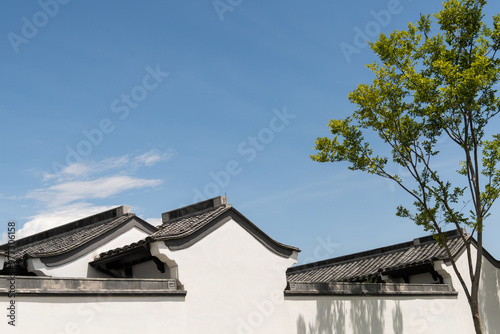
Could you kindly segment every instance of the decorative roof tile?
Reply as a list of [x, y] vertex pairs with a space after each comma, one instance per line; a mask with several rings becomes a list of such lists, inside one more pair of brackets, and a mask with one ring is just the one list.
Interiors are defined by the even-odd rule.
[[147, 240], [143, 239], [133, 243], [132, 244], [126, 245], [122, 247], [116, 248], [115, 249], [100, 253], [97, 258], [103, 258], [119, 254], [124, 253], [130, 250], [139, 248], [143, 248], [147, 247]]
[[233, 207], [229, 204], [224, 204], [216, 208], [182, 218], [170, 221], [160, 226], [160, 230], [150, 236], [155, 240], [166, 240], [183, 238], [197, 231]]
[[[290, 282], [324, 282], [357, 281], [382, 273], [425, 264], [437, 260], [447, 260], [446, 250], [438, 244], [430, 235], [410, 242], [381, 248], [313, 263], [303, 265], [290, 268], [287, 272], [287, 280]], [[463, 242], [458, 231], [452, 231], [447, 233], [449, 247], [454, 257], [462, 248]]]

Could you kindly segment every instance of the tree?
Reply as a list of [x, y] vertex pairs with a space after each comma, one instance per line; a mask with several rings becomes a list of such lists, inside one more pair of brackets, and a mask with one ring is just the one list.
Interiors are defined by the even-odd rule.
[[[476, 333], [483, 333], [478, 297], [483, 255], [483, 228], [493, 204], [500, 194], [500, 134], [489, 136], [486, 131], [500, 111], [500, 100], [496, 95], [495, 85], [499, 82], [500, 62], [496, 54], [500, 47], [500, 14], [493, 17], [491, 29], [483, 21], [485, 0], [446, 0], [434, 23], [431, 15], [422, 15], [416, 24], [409, 23], [407, 30], [392, 32], [389, 36], [381, 34], [378, 40], [370, 45], [380, 61], [367, 66], [375, 75], [372, 85], [360, 84], [348, 97], [358, 108], [346, 119], [333, 119], [328, 123], [334, 138], [317, 138], [315, 149], [319, 151], [312, 159], [319, 162], [349, 162], [349, 169], [370, 173], [392, 180], [414, 199], [413, 210], [401, 206], [397, 208], [396, 216], [408, 218], [428, 231], [432, 231], [437, 241], [444, 247], [469, 303]], [[459, 229], [466, 251], [468, 266], [467, 272], [460, 272], [448, 246], [444, 229], [449, 224]], [[439, 139], [448, 138], [456, 149], [458, 176], [440, 173], [438, 162], [445, 153], [439, 151]], [[389, 172], [389, 167], [398, 165], [411, 177], [405, 177]], [[374, 133], [378, 135], [380, 144], [375, 146], [363, 136]], [[385, 155], [378, 151], [382, 147], [391, 153]], [[470, 284], [463, 278], [469, 274]], [[437, 26], [439, 33], [431, 33]]]

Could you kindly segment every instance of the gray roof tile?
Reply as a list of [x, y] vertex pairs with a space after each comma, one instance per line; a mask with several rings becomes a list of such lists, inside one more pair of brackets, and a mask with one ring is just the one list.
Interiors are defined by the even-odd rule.
[[195, 214], [188, 217], [180, 218], [179, 219], [170, 221], [160, 226], [160, 230], [150, 236], [155, 240], [165, 240], [182, 238], [195, 232], [221, 215], [232, 207], [230, 204], [225, 204], [210, 210], [205, 211], [201, 213]]
[[147, 242], [149, 242], [145, 239], [142, 239], [137, 242], [131, 243], [131, 244], [120, 247], [104, 252], [100, 253], [97, 258], [103, 258], [112, 256], [116, 255], [132, 250], [132, 249], [143, 248], [147, 247]]
[[10, 254], [13, 259], [20, 259], [24, 257], [47, 257], [62, 254], [77, 248], [83, 245], [109, 231], [127, 222], [136, 215], [128, 213], [118, 217], [111, 218], [72, 230], [50, 236], [16, 247], [14, 252]]
[[159, 227], [161, 229], [150, 236], [152, 240], [173, 240], [188, 237], [211, 223], [215, 222], [221, 216], [227, 212], [232, 211], [227, 215], [241, 216], [250, 225], [255, 232], [261, 235], [270, 242], [282, 248], [293, 251], [300, 251], [298, 248], [281, 243], [271, 238], [246, 218], [229, 204], [223, 204], [213, 208], [197, 212], [192, 214], [168, 221]]
[[[290, 268], [287, 272], [287, 280], [290, 282], [319, 282], [358, 281], [371, 276], [386, 272], [428, 263], [435, 260], [441, 260], [448, 259], [445, 250], [430, 236], [417, 239], [417, 243], [413, 242], [409, 242], [340, 257]], [[463, 243], [457, 231], [448, 232], [448, 244], [453, 255], [455, 255], [461, 250]]]

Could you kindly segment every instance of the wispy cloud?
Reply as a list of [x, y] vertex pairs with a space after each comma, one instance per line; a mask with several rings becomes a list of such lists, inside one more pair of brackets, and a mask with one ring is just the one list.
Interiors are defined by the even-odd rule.
[[162, 184], [162, 180], [156, 179], [146, 179], [136, 178], [126, 175], [118, 176], [103, 177], [94, 180], [82, 181], [74, 181], [66, 182], [54, 185], [47, 188], [36, 189], [27, 194], [27, 198], [31, 198], [44, 203], [51, 207], [56, 207], [68, 204], [72, 202], [83, 200], [107, 198], [122, 192], [133, 189], [152, 187]]
[[140, 165], [148, 166], [148, 167], [153, 165], [161, 161], [165, 161], [168, 160], [174, 156], [175, 152], [174, 150], [170, 149], [166, 152], [161, 153], [155, 150], [152, 150], [143, 154], [139, 155], [134, 158], [134, 163]]
[[48, 173], [44, 173], [43, 176], [44, 181], [69, 181], [86, 179], [94, 175], [118, 170], [132, 172], [143, 166], [149, 167], [163, 161], [167, 161], [175, 155], [175, 151], [170, 147], [166, 152], [161, 152], [155, 149], [154, 149], [142, 154], [128, 154], [116, 157], [111, 157], [98, 161], [90, 160], [86, 160], [79, 163], [71, 164], [67, 166], [60, 172], [56, 174]]
[[[168, 161], [176, 154], [172, 148], [162, 151], [154, 149], [147, 152], [133, 153], [115, 157], [109, 157], [100, 161], [86, 160], [76, 164], [72, 164], [68, 166], [58, 174], [45, 173], [41, 175], [44, 186], [28, 192], [23, 198], [34, 200], [37, 204], [41, 204], [44, 208], [36, 214], [27, 218], [29, 219], [18, 232], [18, 237], [23, 237], [110, 209], [115, 206], [98, 205], [91, 202], [112, 198], [116, 195], [130, 191], [149, 189], [158, 186], [164, 182], [160, 179], [153, 179], [135, 176], [141, 172], [141, 168], [148, 168], [158, 163]], [[161, 219], [152, 219], [153, 224], [161, 225]], [[6, 241], [6, 235], [2, 235], [1, 242]]]

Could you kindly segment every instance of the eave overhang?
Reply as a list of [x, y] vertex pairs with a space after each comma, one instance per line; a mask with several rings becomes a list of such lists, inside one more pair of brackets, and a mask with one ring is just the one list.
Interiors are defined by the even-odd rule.
[[168, 248], [172, 250], [179, 250], [187, 248], [191, 246], [223, 225], [231, 220], [235, 221], [237, 223], [268, 249], [274, 253], [282, 257], [288, 258], [292, 256], [294, 252], [300, 252], [300, 249], [280, 243], [271, 238], [238, 211], [232, 207], [200, 228], [188, 234], [184, 233], [178, 236], [174, 235], [162, 236], [152, 239], [155, 241], [163, 241]]

